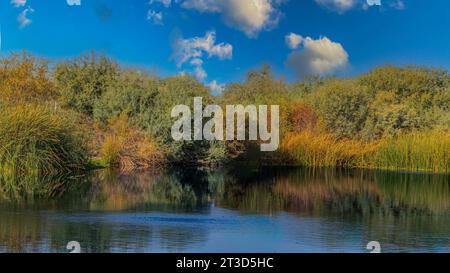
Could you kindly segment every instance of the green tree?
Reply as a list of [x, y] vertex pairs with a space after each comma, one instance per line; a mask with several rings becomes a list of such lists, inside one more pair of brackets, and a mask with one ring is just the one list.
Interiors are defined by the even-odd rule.
[[55, 69], [54, 74], [56, 85], [61, 94], [64, 103], [82, 113], [92, 116], [95, 103], [108, 88], [115, 85], [119, 72], [119, 68], [117, 64], [106, 56], [99, 56], [93, 53], [83, 55], [77, 58], [58, 64]]

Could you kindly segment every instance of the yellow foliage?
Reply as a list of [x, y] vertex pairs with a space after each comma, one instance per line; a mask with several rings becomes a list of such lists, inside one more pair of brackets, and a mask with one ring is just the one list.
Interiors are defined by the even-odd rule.
[[109, 132], [105, 136], [101, 149], [101, 153], [105, 161], [111, 165], [118, 167], [123, 171], [128, 171], [138, 169], [142, 169], [156, 167], [164, 163], [164, 156], [162, 152], [160, 152], [156, 144], [143, 132], [137, 128], [129, 125], [127, 116], [124, 114], [121, 115], [110, 120]]
[[281, 146], [281, 150], [288, 160], [297, 164], [308, 166], [332, 166], [355, 167], [361, 167], [365, 165], [367, 158], [374, 154], [379, 146], [379, 142], [366, 143], [362, 141], [345, 139], [341, 140], [330, 134], [321, 132], [314, 132], [310, 130], [305, 130], [298, 133], [289, 133], [283, 140]]
[[286, 160], [291, 163], [306, 166], [332, 166], [385, 169], [438, 172], [448, 172], [450, 169], [450, 132], [441, 130], [435, 130], [428, 132], [416, 132], [405, 134], [395, 137], [385, 138], [375, 141], [370, 141], [339, 139], [330, 134], [322, 132], [314, 132], [310, 130], [305, 130], [300, 132], [287, 134], [283, 139], [281, 146], [282, 153]]
[[0, 99], [10, 103], [17, 103], [43, 101], [53, 98], [55, 98], [56, 94], [54, 86], [52, 82], [48, 77], [48, 68], [47, 63], [32, 56], [26, 53], [20, 54], [13, 54], [8, 58], [0, 59]]

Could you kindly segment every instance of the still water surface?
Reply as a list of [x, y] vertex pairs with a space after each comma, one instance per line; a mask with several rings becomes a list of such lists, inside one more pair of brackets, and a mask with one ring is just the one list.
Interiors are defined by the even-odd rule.
[[65, 247], [69, 241], [80, 241], [82, 252], [370, 252], [365, 248], [369, 241], [380, 241], [382, 252], [450, 252], [450, 177], [445, 175], [419, 174], [358, 170], [302, 169], [257, 169], [242, 167], [237, 169], [213, 171], [191, 170], [118, 174], [107, 170], [98, 171], [72, 181], [73, 187], [50, 201], [29, 200], [23, 201], [1, 200], [0, 205], [0, 252], [68, 252]]

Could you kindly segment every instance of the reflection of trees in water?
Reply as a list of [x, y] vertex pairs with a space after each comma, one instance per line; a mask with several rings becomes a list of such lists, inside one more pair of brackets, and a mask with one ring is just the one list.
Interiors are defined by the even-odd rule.
[[[313, 228], [311, 223], [289, 229], [290, 235], [301, 239], [306, 238], [312, 233], [319, 234], [323, 244], [332, 247], [342, 248], [343, 233], [350, 238], [356, 236], [362, 239], [362, 247], [370, 240], [388, 242], [405, 250], [417, 249], [421, 251], [431, 250], [431, 246], [450, 246], [450, 240], [448, 236], [450, 223], [450, 185], [449, 176], [429, 174], [398, 173], [382, 171], [319, 169], [297, 169], [264, 171], [252, 180], [246, 175], [242, 181], [237, 175], [226, 175], [222, 177], [223, 190], [218, 192], [216, 204], [219, 206], [236, 208], [244, 211], [262, 213], [272, 213], [278, 211], [287, 211], [321, 217], [316, 219], [335, 219], [320, 216], [337, 216], [341, 220], [333, 222], [333, 230], [328, 230], [328, 225], [316, 224]], [[349, 223], [356, 224], [349, 230]], [[334, 232], [346, 229], [345, 232]]]
[[[450, 211], [450, 184], [448, 175], [420, 174], [359, 170], [311, 169], [298, 168], [290, 169], [283, 168], [262, 170], [243, 166], [235, 169], [210, 171], [195, 169], [177, 169], [159, 173], [149, 172], [141, 172], [122, 174], [107, 170], [102, 170], [91, 174], [73, 178], [46, 179], [42, 183], [47, 185], [46, 191], [51, 198], [46, 197], [44, 202], [40, 201], [36, 205], [46, 204], [56, 208], [76, 208], [113, 211], [135, 209], [173, 209], [190, 210], [206, 206], [214, 201], [216, 205], [254, 211], [263, 213], [284, 210], [295, 212], [332, 212], [369, 214], [378, 213], [398, 215], [404, 213], [421, 213], [438, 214]], [[64, 192], [57, 190], [62, 185], [69, 185]], [[35, 200], [24, 198], [28, 202]]]
[[246, 174], [242, 180], [235, 172], [222, 178], [223, 192], [217, 194], [217, 205], [227, 206], [252, 211], [265, 213], [283, 210], [295, 212], [357, 214], [363, 215], [378, 214], [387, 215], [414, 214], [441, 214], [450, 212], [450, 193], [449, 176], [444, 175], [401, 173], [378, 171], [356, 170], [316, 169], [297, 169], [277, 169], [262, 171], [252, 179]]
[[390, 172], [376, 172], [374, 175], [378, 185], [382, 190], [384, 199], [391, 207], [395, 208], [397, 215], [405, 211], [422, 213], [435, 214], [450, 213], [450, 175], [402, 173]]
[[298, 212], [311, 211], [331, 211], [343, 213], [371, 213], [380, 202], [380, 195], [379, 190], [376, 184], [373, 180], [367, 178], [363, 171], [353, 172], [348, 172], [339, 170], [317, 169], [301, 169], [291, 172], [287, 176], [277, 178], [274, 187], [274, 191], [278, 194], [285, 196], [287, 206], [290, 210]]
[[40, 243], [43, 238], [44, 223], [38, 213], [34, 211], [16, 211], [12, 208], [8, 208], [8, 211], [4, 211], [4, 208], [0, 208], [0, 252], [37, 252], [40, 248]]
[[[450, 193], [449, 176], [441, 175], [399, 173], [378, 171], [321, 169], [259, 169], [241, 167], [240, 169], [210, 171], [194, 170], [179, 170], [160, 173], [147, 172], [122, 174], [104, 170], [71, 181], [71, 190], [54, 196], [59, 198], [42, 201], [36, 200], [18, 201], [9, 207], [0, 208], [0, 251], [39, 251], [45, 246], [50, 251], [65, 251], [67, 241], [78, 240], [86, 252], [109, 252], [115, 249], [135, 251], [152, 251], [153, 244], [168, 251], [180, 251], [207, 239], [208, 229], [192, 223], [190, 219], [152, 219], [135, 222], [121, 219], [111, 220], [107, 218], [73, 217], [64, 213], [53, 216], [39, 213], [39, 209], [68, 209], [77, 211], [149, 211], [186, 212], [208, 208], [213, 201], [216, 206], [233, 208], [248, 212], [267, 213], [286, 211], [319, 216], [329, 214], [344, 216], [347, 222], [364, 223], [363, 237], [389, 241], [402, 246], [415, 246], [421, 242], [408, 241], [415, 234], [430, 234], [419, 237], [433, 245], [433, 236], [441, 238], [448, 234], [450, 203]], [[33, 210], [27, 209], [26, 203], [31, 201]], [[47, 239], [51, 245], [44, 244]]]
[[109, 170], [101, 170], [92, 176], [90, 189], [80, 192], [74, 192], [64, 198], [68, 201], [75, 199], [79, 201], [84, 200], [79, 205], [91, 210], [112, 211], [117, 211], [143, 209], [155, 209], [192, 208], [196, 206], [197, 199], [197, 195], [194, 191], [194, 187], [188, 184], [183, 184], [178, 176], [172, 173], [141, 172], [129, 173], [120, 173]]
[[40, 175], [37, 174], [32, 176], [20, 175], [5, 173], [0, 173], [0, 201], [15, 202], [15, 203], [22, 202], [29, 202], [38, 199], [52, 200], [60, 198], [68, 193], [79, 191], [79, 190], [87, 185], [90, 185], [90, 175], [86, 174], [80, 175], [62, 175], [58, 174]]

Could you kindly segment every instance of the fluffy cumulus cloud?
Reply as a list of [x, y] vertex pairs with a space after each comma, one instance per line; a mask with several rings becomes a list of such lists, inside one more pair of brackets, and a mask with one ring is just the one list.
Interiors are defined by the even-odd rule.
[[147, 20], [151, 21], [153, 24], [158, 25], [163, 25], [163, 16], [162, 12], [157, 12], [153, 10], [149, 10], [147, 14]]
[[293, 51], [289, 56], [286, 64], [293, 69], [299, 78], [302, 78], [306, 76], [314, 76], [318, 75], [321, 76], [326, 75], [346, 66], [348, 63], [348, 54], [340, 43], [334, 42], [326, 37], [323, 37], [316, 40], [309, 37], [303, 38], [305, 37], [299, 36], [300, 41], [297, 45], [298, 50]]
[[80, 6], [81, 4], [81, 0], [66, 0], [67, 4], [70, 6]]
[[238, 29], [244, 32], [247, 36], [252, 37], [256, 36], [261, 31], [264, 29], [269, 29], [277, 25], [281, 14], [278, 8], [279, 4], [283, 1], [279, 0], [185, 0], [180, 2], [183, 8], [196, 10], [200, 12], [221, 14], [222, 17], [225, 23], [230, 26]]
[[18, 23], [20, 28], [23, 28], [31, 24], [32, 22], [32, 20], [28, 18], [28, 15], [34, 12], [35, 11], [31, 8], [27, 8], [21, 12], [17, 18]]
[[25, 6], [27, 1], [28, 0], [11, 0], [11, 4], [16, 7], [18, 7]]
[[233, 48], [231, 44], [225, 43], [216, 43], [216, 35], [215, 31], [209, 31], [202, 37], [196, 37], [185, 39], [181, 37], [175, 40], [173, 47], [174, 50], [172, 58], [176, 63], [179, 68], [186, 64], [192, 67], [194, 76], [200, 81], [204, 81], [208, 76], [207, 72], [203, 68], [204, 59], [207, 58], [207, 59], [215, 57], [221, 60], [230, 59], [232, 58], [232, 54]]

